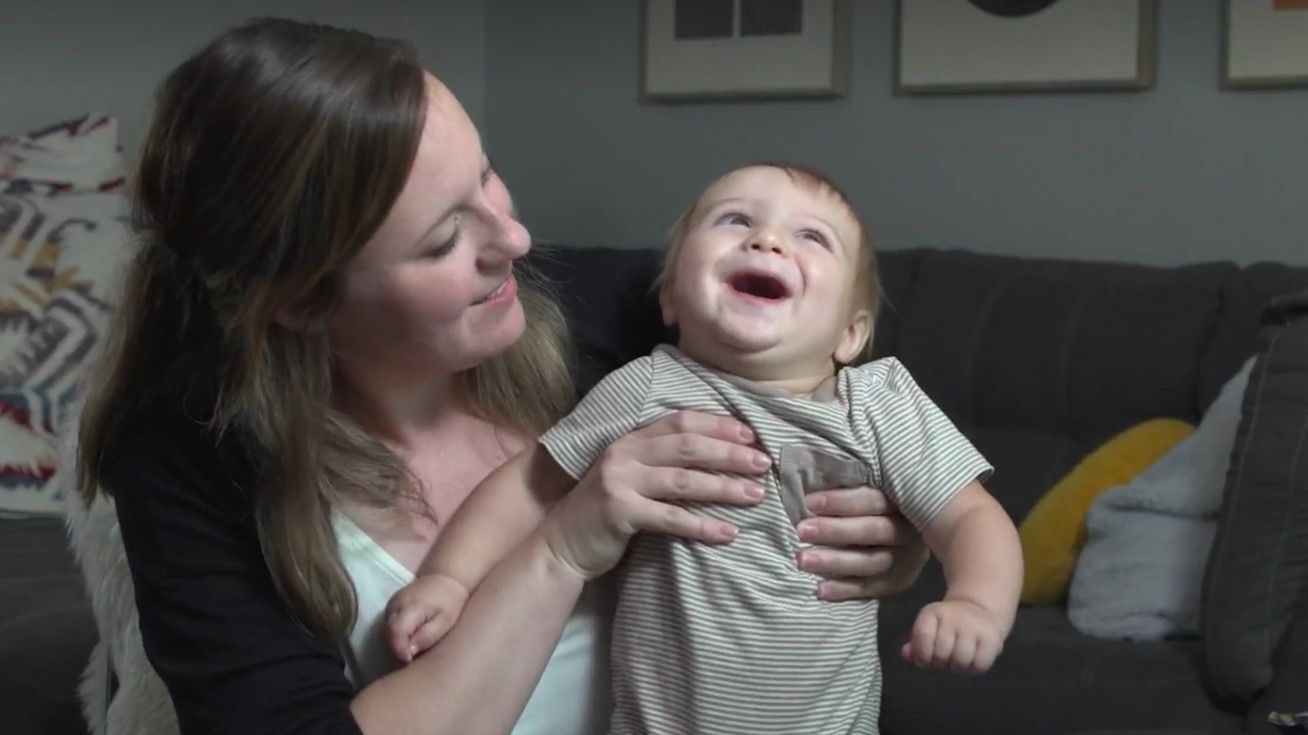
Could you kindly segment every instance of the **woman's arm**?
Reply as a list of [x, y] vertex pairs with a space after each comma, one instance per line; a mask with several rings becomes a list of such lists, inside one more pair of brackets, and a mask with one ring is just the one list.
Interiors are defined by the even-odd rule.
[[369, 735], [397, 733], [505, 733], [512, 727], [536, 684], [584, 584], [611, 569], [620, 560], [631, 537], [638, 532], [671, 533], [702, 542], [719, 543], [734, 538], [734, 528], [662, 501], [681, 500], [751, 504], [762, 498], [745, 483], [723, 479], [718, 473], [756, 474], [766, 467], [766, 456], [744, 445], [753, 440], [744, 426], [734, 419], [680, 412], [616, 441], [583, 479], [560, 502], [536, 532], [491, 571], [474, 592], [459, 621], [440, 644], [408, 666], [382, 678], [360, 693], [351, 707], [363, 731]]
[[121, 432], [103, 467], [103, 483], [113, 491], [122, 537], [134, 585], [140, 631], [146, 655], [171, 694], [181, 733], [271, 735], [292, 732], [314, 735], [358, 735], [360, 731], [348, 707], [356, 691], [345, 675], [341, 648], [311, 635], [289, 615], [277, 594], [261, 552], [253, 519], [253, 498], [230, 477], [208, 438], [201, 435], [195, 424], [159, 413]]
[[703, 415], [679, 415], [656, 423], [616, 443], [589, 475], [540, 529], [564, 530], [575, 546], [553, 547], [539, 531], [490, 574], [469, 601], [463, 620], [436, 651], [356, 693], [347, 679], [340, 647], [311, 635], [289, 615], [276, 592], [258, 543], [251, 495], [234, 482], [211, 442], [190, 420], [154, 416], [123, 433], [102, 469], [116, 498], [122, 533], [134, 579], [145, 651], [170, 692], [182, 731], [187, 733], [424, 735], [507, 731], [523, 709], [576, 601], [583, 581], [617, 564], [632, 533], [640, 529], [718, 541], [719, 526], [652, 498], [755, 502], [742, 492], [741, 482], [722, 482], [716, 472], [756, 473], [746, 428], [734, 420]]
[[459, 619], [470, 595], [492, 569], [537, 528], [549, 510], [576, 482], [561, 470], [539, 444], [533, 444], [488, 475], [458, 508], [423, 561], [414, 580], [393, 596], [386, 607], [385, 634], [392, 655], [406, 664], [436, 644]]

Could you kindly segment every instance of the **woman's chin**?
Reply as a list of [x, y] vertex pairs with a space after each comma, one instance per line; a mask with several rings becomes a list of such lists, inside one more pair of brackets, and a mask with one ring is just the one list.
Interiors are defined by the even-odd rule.
[[491, 324], [485, 325], [476, 332], [481, 338], [479, 353], [485, 360], [504, 354], [524, 335], [526, 327], [525, 315], [520, 301], [515, 298], [512, 304], [507, 306], [503, 313]]

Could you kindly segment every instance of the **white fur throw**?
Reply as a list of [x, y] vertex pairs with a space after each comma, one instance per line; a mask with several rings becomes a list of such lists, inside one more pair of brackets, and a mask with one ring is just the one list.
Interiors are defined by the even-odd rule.
[[[88, 509], [74, 493], [68, 493], [67, 520], [72, 547], [82, 569], [100, 637], [82, 677], [78, 693], [92, 735], [178, 735], [179, 727], [169, 694], [145, 655], [140, 634], [133, 586], [120, 533], [115, 507], [111, 498], [102, 492]], [[109, 673], [111, 665], [118, 687], [109, 701]], [[63, 466], [71, 468], [71, 457], [66, 453]]]

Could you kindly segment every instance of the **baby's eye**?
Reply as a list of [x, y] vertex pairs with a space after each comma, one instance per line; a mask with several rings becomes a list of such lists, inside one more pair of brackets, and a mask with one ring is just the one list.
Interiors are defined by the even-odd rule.
[[738, 212], [727, 212], [720, 216], [717, 223], [723, 225], [744, 226], [746, 227], [750, 226], [750, 218], [745, 214]]
[[799, 233], [801, 238], [818, 244], [825, 248], [830, 248], [829, 242], [826, 236], [817, 230], [806, 229]]

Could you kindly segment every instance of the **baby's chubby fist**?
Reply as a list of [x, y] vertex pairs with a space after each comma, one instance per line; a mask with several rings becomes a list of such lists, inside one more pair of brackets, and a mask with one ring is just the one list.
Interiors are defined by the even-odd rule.
[[918, 666], [948, 669], [961, 673], [980, 674], [989, 670], [1002, 649], [1005, 634], [995, 616], [979, 604], [963, 599], [947, 599], [925, 606], [919, 614], [913, 628], [910, 641], [904, 644], [900, 652], [906, 660]]
[[407, 663], [436, 644], [456, 623], [469, 596], [468, 588], [454, 578], [438, 574], [419, 576], [393, 596], [387, 605], [385, 635], [388, 646], [397, 660]]

